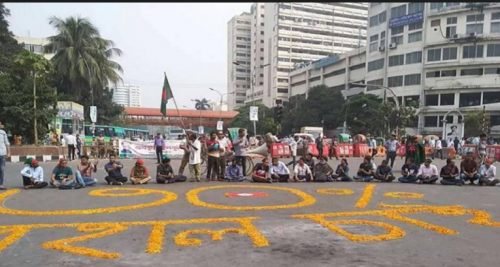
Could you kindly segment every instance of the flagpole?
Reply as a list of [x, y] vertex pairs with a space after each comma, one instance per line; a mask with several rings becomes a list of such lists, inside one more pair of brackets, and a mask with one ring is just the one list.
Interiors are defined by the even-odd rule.
[[[174, 102], [174, 104], [178, 114], [179, 119], [180, 118], [182, 126], [182, 127], [185, 131], [185, 126], [184, 122], [183, 117], [180, 116], [180, 114], [175, 98], [173, 94], [173, 92], [172, 88], [170, 88], [172, 92], [172, 98]], [[164, 72], [165, 78], [166, 76], [166, 72]]]

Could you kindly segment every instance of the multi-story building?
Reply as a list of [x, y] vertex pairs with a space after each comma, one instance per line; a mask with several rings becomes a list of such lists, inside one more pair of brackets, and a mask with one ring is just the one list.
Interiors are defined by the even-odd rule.
[[290, 96], [289, 87], [289, 73], [303, 63], [308, 63], [334, 55], [343, 53], [359, 47], [365, 46], [365, 40], [367, 23], [368, 3], [339, 3], [335, 2], [329, 3], [303, 3], [281, 2], [279, 3], [266, 3], [264, 10], [264, 22], [265, 30], [257, 33], [264, 36], [264, 45], [263, 49], [264, 55], [264, 63], [270, 65], [263, 68], [263, 86], [254, 88], [254, 99], [272, 107], [277, 99], [286, 100]]
[[366, 49], [363, 47], [345, 53], [338, 56], [334, 56], [319, 60], [292, 71], [289, 76], [289, 90], [291, 96], [307, 94], [310, 88], [319, 85], [325, 85], [333, 91], [341, 91], [346, 96], [358, 94], [363, 91], [363, 87], [358, 84], [365, 84], [366, 66]]
[[48, 44], [48, 39], [44, 38], [40, 38], [24, 37], [15, 36], [14, 38], [18, 41], [16, 42], [23, 44], [25, 49], [29, 51], [33, 52], [37, 54], [43, 55], [46, 59], [50, 60], [54, 55], [55, 54], [48, 54], [44, 52], [44, 46]]
[[[261, 99], [255, 96], [256, 91], [260, 96], [264, 93], [262, 89], [264, 82], [264, 66], [268, 64], [265, 60], [265, 53], [266, 47], [264, 38], [265, 26], [264, 19], [265, 21], [265, 3], [254, 3], [251, 8], [251, 78], [251, 88], [248, 89], [246, 93], [246, 101], [247, 103], [256, 99]], [[259, 90], [254, 90], [257, 88]]]
[[491, 125], [500, 125], [500, 45], [500, 3], [370, 3], [367, 42], [367, 64], [366, 83], [372, 85], [365, 88], [368, 93], [382, 94], [381, 86], [389, 87], [398, 97], [400, 104], [405, 104], [411, 101], [417, 101], [420, 105], [418, 125], [414, 125], [417, 132], [441, 134], [443, 122], [452, 123], [461, 123], [464, 112], [484, 108], [491, 117]]
[[228, 111], [228, 106], [226, 101], [222, 102], [222, 103], [219, 101], [212, 101], [208, 103], [210, 106], [210, 110], [221, 111]]
[[246, 90], [250, 88], [251, 60], [251, 16], [249, 12], [244, 12], [241, 14], [233, 17], [228, 23], [227, 69], [228, 73], [227, 91], [228, 109], [233, 110], [244, 105], [246, 97]]
[[112, 97], [112, 101], [116, 103], [125, 107], [141, 107], [141, 91], [139, 86], [136, 86], [128, 84], [124, 84], [122, 85], [118, 85], [112, 88], [111, 87]]

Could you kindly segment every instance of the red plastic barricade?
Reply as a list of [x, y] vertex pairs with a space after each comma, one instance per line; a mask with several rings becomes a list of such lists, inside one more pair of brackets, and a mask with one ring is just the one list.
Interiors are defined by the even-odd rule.
[[353, 156], [356, 157], [363, 157], [368, 155], [371, 156], [369, 149], [367, 144], [359, 143], [358, 144], [354, 144], [353, 149]]
[[291, 151], [288, 143], [273, 143], [271, 146], [271, 156], [274, 157], [290, 157], [291, 155]]
[[462, 151], [462, 159], [465, 159], [467, 153], [469, 152], [473, 152], [474, 154], [474, 158], [477, 158], [478, 156], [477, 150], [477, 146], [473, 144], [467, 144], [463, 146]]
[[491, 145], [486, 147], [486, 154], [487, 158], [493, 159], [498, 162], [499, 160], [500, 162], [500, 145]]
[[[314, 157], [318, 157], [319, 153], [316, 144], [310, 144], [312, 143], [308, 144], [308, 152], [312, 154]], [[323, 156], [329, 157], [330, 145], [326, 144], [325, 144], [323, 148]]]
[[353, 157], [354, 149], [352, 144], [350, 144], [342, 143], [337, 146], [336, 150], [338, 157]]

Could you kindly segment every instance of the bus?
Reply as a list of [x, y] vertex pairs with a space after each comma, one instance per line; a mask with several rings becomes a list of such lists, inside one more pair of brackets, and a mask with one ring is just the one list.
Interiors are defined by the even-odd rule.
[[170, 140], [174, 140], [178, 138], [179, 135], [185, 135], [186, 133], [187, 132], [183, 129], [179, 128], [175, 129], [171, 129], [169, 130], [167, 138]]
[[315, 138], [319, 136], [319, 134], [323, 134], [323, 127], [302, 127], [301, 129], [301, 133], [308, 134], [312, 134]]
[[95, 125], [95, 130], [94, 132], [91, 125], [85, 125], [84, 128], [85, 140], [85, 144], [90, 147], [92, 140], [93, 136], [98, 136], [102, 134], [104, 138], [106, 143], [111, 141], [110, 140], [115, 134], [121, 139], [126, 139], [134, 141], [138, 139], [142, 134], [143, 138], [149, 139], [149, 131], [147, 130], [129, 128], [125, 128], [117, 126], [99, 125]]

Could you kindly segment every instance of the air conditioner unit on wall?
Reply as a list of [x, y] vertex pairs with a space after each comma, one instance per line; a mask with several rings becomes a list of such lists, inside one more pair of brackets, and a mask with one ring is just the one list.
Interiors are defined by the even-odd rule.
[[389, 49], [395, 49], [397, 47], [397, 43], [390, 43], [389, 45]]
[[383, 51], [385, 51], [385, 46], [379, 46], [378, 50], [382, 52]]
[[449, 38], [452, 39], [459, 39], [460, 37], [460, 35], [458, 34], [454, 34]]
[[473, 32], [469, 34], [469, 37], [473, 38], [477, 36], [477, 33], [475, 32]]

